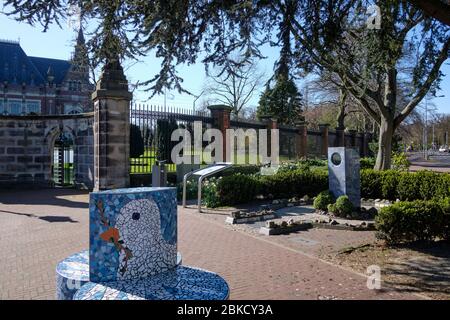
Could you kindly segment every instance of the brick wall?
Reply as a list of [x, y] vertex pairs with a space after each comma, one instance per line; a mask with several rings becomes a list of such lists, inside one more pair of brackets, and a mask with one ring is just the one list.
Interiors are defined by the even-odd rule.
[[48, 186], [52, 184], [51, 170], [54, 141], [59, 133], [60, 126], [74, 138], [74, 160], [75, 182], [81, 187], [93, 188], [93, 135], [92, 130], [93, 114], [82, 114], [81, 115], [59, 116], [0, 116], [0, 187]]

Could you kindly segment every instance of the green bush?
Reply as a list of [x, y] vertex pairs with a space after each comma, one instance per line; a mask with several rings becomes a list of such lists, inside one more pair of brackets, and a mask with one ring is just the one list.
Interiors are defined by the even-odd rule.
[[299, 170], [284, 172], [280, 172], [275, 175], [269, 176], [261, 176], [262, 190], [262, 194], [267, 195], [272, 194], [276, 198], [288, 198], [296, 196], [302, 196], [307, 195], [312, 197], [323, 191], [328, 190], [328, 172], [321, 170], [305, 170], [299, 169]]
[[402, 172], [394, 170], [378, 171], [367, 169], [361, 171], [361, 193], [362, 197], [375, 199], [380, 198], [391, 200], [399, 199], [403, 201], [425, 200], [436, 199], [441, 199], [450, 196], [450, 174], [444, 173], [440, 173], [429, 171], [420, 171], [416, 173]]
[[203, 185], [202, 188], [202, 204], [206, 205], [206, 207], [211, 208], [216, 208], [220, 206], [221, 206], [221, 201], [218, 192], [217, 184], [222, 179], [211, 178], [213, 179], [206, 180]]
[[403, 152], [399, 153], [393, 153], [392, 156], [392, 169], [400, 171], [408, 171], [410, 166], [410, 163], [408, 159], [406, 154]]
[[371, 169], [364, 169], [366, 170], [361, 170], [360, 174], [361, 184], [361, 195], [364, 197], [374, 199], [382, 198], [383, 175], [378, 171]]
[[396, 200], [398, 197], [398, 186], [399, 180], [401, 173], [397, 171], [393, 170], [387, 170], [381, 172], [381, 179], [382, 183], [381, 192], [381, 198], [385, 199]]
[[336, 204], [332, 203], [334, 204], [329, 204], [327, 208], [327, 211], [330, 213], [337, 214], [337, 211]]
[[367, 157], [365, 158], [361, 158], [360, 161], [360, 168], [361, 170], [366, 169], [372, 169], [374, 168], [376, 159], [371, 157]]
[[337, 200], [335, 205], [336, 205], [336, 213], [341, 217], [346, 217], [349, 215], [351, 215], [354, 209], [353, 205], [349, 199], [348, 196], [340, 196]]
[[234, 166], [228, 169], [223, 172], [222, 176], [229, 176], [237, 174], [251, 175], [260, 173], [261, 167], [257, 165], [237, 165], [239, 166]]
[[410, 242], [422, 240], [432, 240], [444, 237], [448, 234], [448, 227], [445, 226], [445, 222], [443, 205], [437, 201], [426, 201], [418, 200], [411, 202], [400, 202], [388, 207], [382, 208], [376, 218], [377, 236], [389, 243], [395, 243]]
[[329, 205], [334, 203], [334, 198], [332, 194], [328, 191], [323, 191], [316, 197], [313, 204], [315, 209], [318, 210], [327, 211]]
[[261, 192], [261, 184], [260, 180], [258, 176], [250, 175], [237, 174], [235, 175], [224, 177], [218, 181], [217, 186], [217, 194], [220, 200], [220, 205], [224, 206], [229, 205], [233, 205], [248, 202], [254, 200], [257, 195]]

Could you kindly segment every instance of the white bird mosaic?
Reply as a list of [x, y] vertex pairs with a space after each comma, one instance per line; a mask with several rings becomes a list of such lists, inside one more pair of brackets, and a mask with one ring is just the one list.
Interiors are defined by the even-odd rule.
[[[161, 231], [161, 221], [159, 209], [154, 200], [150, 199], [143, 199], [139, 200], [133, 200], [123, 207], [117, 217], [115, 227], [119, 232], [120, 238], [118, 242], [128, 250], [120, 250], [120, 266], [117, 275], [117, 280], [126, 280], [130, 279], [143, 278], [169, 270], [176, 266], [177, 254], [177, 244], [170, 244], [164, 240]], [[132, 253], [130, 257], [128, 252]]]

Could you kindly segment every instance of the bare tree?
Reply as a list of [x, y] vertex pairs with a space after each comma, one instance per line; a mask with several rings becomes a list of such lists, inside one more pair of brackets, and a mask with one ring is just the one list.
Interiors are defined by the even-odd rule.
[[237, 118], [242, 115], [243, 111], [248, 108], [248, 104], [258, 89], [263, 83], [264, 74], [258, 70], [258, 67], [255, 61], [239, 60], [237, 62], [228, 64], [225, 69], [214, 69], [212, 72], [208, 72], [208, 77], [206, 81], [204, 89], [209, 101], [213, 103], [221, 103], [233, 107], [232, 114]]

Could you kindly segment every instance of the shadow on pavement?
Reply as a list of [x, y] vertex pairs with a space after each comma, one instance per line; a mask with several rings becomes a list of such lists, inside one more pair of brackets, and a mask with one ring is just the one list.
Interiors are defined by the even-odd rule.
[[88, 209], [89, 205], [87, 202], [81, 201], [74, 199], [65, 199], [60, 197], [87, 195], [88, 191], [83, 191], [71, 189], [41, 189], [37, 190], [0, 190], [0, 204], [13, 205], [48, 205], [75, 208], [81, 208]]

